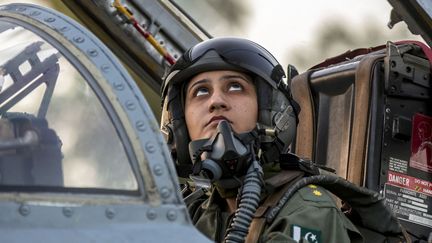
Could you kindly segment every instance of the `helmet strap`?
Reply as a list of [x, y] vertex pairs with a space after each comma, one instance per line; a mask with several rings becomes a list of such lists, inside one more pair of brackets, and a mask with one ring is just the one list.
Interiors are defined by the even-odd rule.
[[189, 141], [189, 135], [184, 117], [184, 109], [182, 105], [180, 93], [178, 90], [170, 90], [178, 87], [172, 86], [168, 92], [168, 103], [167, 108], [171, 115], [172, 116], [169, 123], [165, 125], [168, 129], [166, 129], [169, 134], [168, 135], [169, 141], [168, 139], [168, 144], [170, 147], [172, 155], [176, 162], [176, 166], [177, 172], [180, 177], [187, 178], [190, 173], [192, 173], [192, 165], [190, 162], [189, 150], [182, 148], [187, 148]]

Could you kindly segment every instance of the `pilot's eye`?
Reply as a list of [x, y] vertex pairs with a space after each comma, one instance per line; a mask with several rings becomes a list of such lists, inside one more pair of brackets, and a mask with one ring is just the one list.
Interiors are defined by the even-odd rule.
[[203, 87], [200, 87], [195, 90], [195, 95], [196, 97], [204, 95], [206, 95], [210, 92], [209, 91], [207, 88]]
[[231, 83], [229, 87], [229, 91], [241, 91], [243, 90], [243, 86], [238, 83]]

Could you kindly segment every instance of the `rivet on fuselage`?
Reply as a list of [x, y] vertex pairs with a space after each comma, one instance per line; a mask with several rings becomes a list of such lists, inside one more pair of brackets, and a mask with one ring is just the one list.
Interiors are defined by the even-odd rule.
[[26, 216], [30, 214], [31, 211], [29, 206], [28, 205], [24, 205], [24, 204], [19, 207], [19, 212], [22, 216]]
[[163, 168], [159, 165], [155, 165], [153, 170], [155, 174], [155, 175], [160, 176], [163, 174]]
[[113, 219], [115, 215], [115, 211], [113, 209], [110, 208], [106, 209], [106, 210], [105, 214], [108, 219]]
[[83, 37], [79, 36], [75, 37], [72, 39], [77, 43], [83, 43], [85, 40]]
[[146, 131], [146, 125], [144, 121], [138, 121], [137, 120], [136, 125], [137, 130], [142, 132]]
[[168, 188], [164, 187], [160, 189], [160, 193], [163, 198], [168, 198], [171, 194], [171, 192]]
[[170, 210], [167, 212], [167, 216], [168, 220], [172, 221], [176, 220], [177, 216], [177, 214], [174, 210]]
[[66, 207], [64, 209], [63, 207], [63, 212], [64, 216], [69, 217], [71, 217], [73, 215], [73, 211], [72, 208]]
[[152, 220], [156, 219], [157, 215], [156, 211], [153, 209], [151, 209], [147, 211], [147, 215], [146, 213], [148, 219]]

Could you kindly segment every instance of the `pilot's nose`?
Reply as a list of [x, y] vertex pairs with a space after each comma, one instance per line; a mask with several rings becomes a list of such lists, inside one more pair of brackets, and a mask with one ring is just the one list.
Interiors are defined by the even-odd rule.
[[224, 92], [214, 92], [211, 97], [209, 103], [209, 111], [212, 112], [216, 110], [223, 109], [228, 109], [231, 107], [228, 101], [226, 96], [222, 93]]

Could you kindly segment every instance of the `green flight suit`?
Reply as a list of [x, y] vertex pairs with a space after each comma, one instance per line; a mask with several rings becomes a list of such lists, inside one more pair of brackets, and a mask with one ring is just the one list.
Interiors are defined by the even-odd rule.
[[[363, 242], [363, 238], [357, 229], [345, 215], [340, 210], [336, 205], [329, 192], [322, 188], [314, 185], [310, 185], [297, 191], [289, 201], [285, 205], [276, 217], [271, 224], [266, 224], [258, 241], [261, 242], [297, 242], [301, 239], [308, 239], [303, 242]], [[223, 242], [226, 230], [229, 226], [233, 217], [227, 212], [225, 199], [220, 196], [217, 190], [213, 190], [212, 194], [207, 200], [196, 201], [189, 205], [190, 214], [194, 224], [205, 235], [216, 242]], [[263, 196], [262, 201], [266, 198]]]

